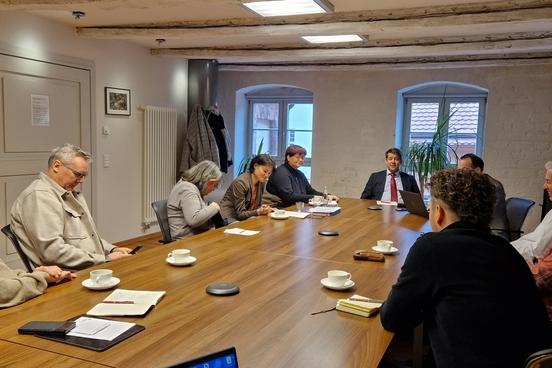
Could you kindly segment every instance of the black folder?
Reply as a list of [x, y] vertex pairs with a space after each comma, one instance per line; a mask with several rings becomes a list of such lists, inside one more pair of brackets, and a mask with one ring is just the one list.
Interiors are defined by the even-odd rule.
[[[135, 325], [111, 341], [109, 340], [102, 340], [79, 337], [64, 335], [59, 336], [51, 335], [41, 335], [37, 334], [36, 336], [46, 339], [60, 342], [96, 351], [103, 351], [136, 334], [144, 330], [146, 327], [139, 325]], [[70, 321], [75, 320], [83, 316], [80, 315], [68, 320]], [[105, 318], [92, 317], [86, 316], [88, 318], [105, 319]]]

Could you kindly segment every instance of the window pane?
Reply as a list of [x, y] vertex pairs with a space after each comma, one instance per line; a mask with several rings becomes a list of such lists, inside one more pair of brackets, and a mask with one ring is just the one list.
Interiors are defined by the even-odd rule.
[[451, 148], [455, 150], [458, 158], [468, 153], [476, 153], [476, 145], [477, 139], [476, 135], [467, 135], [469, 134], [461, 135], [456, 135], [452, 134], [454, 135], [449, 135], [448, 141], [449, 147], [449, 154], [451, 159], [451, 163], [455, 163], [455, 159], [454, 155], [451, 150]]
[[257, 154], [258, 148], [262, 139], [263, 145], [261, 153], [268, 153], [272, 156], [278, 156], [278, 130], [253, 130], [253, 137], [252, 141], [251, 154]]
[[287, 103], [288, 119], [288, 129], [293, 130], [312, 130], [313, 122], [313, 103]]
[[290, 144], [294, 144], [299, 145], [303, 147], [308, 151], [306, 157], [310, 158], [312, 149], [312, 131], [296, 131], [292, 130], [287, 132], [286, 143], [286, 147], [290, 145]]
[[278, 124], [279, 114], [279, 103], [253, 103], [253, 129], [278, 129], [279, 123]]
[[431, 139], [435, 131], [439, 112], [439, 103], [430, 102], [428, 103], [423, 103], [417, 102], [411, 104], [410, 129], [410, 142], [422, 142]]
[[310, 182], [311, 178], [311, 167], [309, 166], [301, 166], [299, 169], [300, 171], [304, 173], [309, 182]]
[[478, 101], [473, 103], [450, 103], [450, 111], [453, 115], [449, 122], [449, 133], [466, 133], [477, 134], [478, 123], [479, 115], [479, 105]]

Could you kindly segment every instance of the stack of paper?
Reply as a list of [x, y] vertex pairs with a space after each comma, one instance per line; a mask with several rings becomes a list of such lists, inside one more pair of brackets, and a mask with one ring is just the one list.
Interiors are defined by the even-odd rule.
[[239, 228], [233, 228], [224, 230], [225, 235], [226, 234], [230, 234], [248, 236], [255, 235], [259, 233], [260, 231], [247, 230]]
[[377, 313], [384, 302], [380, 300], [376, 300], [364, 297], [358, 295], [354, 295], [347, 299], [339, 299], [336, 306], [336, 310], [350, 313], [358, 315], [365, 317], [368, 317]]
[[323, 215], [332, 216], [340, 212], [341, 208], [339, 207], [318, 206], [313, 208], [309, 209], [309, 212], [318, 215]]
[[132, 290], [118, 289], [114, 291], [106, 298], [86, 313], [87, 315], [98, 316], [126, 316], [145, 315], [149, 310], [153, 308], [165, 293], [165, 291], [138, 291]]

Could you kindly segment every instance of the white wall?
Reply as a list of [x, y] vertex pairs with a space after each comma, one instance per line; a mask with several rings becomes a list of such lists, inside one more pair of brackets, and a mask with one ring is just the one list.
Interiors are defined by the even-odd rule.
[[[408, 86], [430, 81], [446, 80], [478, 85], [489, 90], [484, 148], [485, 171], [503, 183], [508, 196], [525, 196], [541, 204], [544, 173], [544, 163], [552, 159], [552, 65], [532, 66], [415, 70], [333, 71], [305, 72], [221, 72], [219, 79], [219, 103], [229, 130], [233, 132], [235, 113], [236, 90], [254, 85], [275, 83], [292, 85], [308, 89], [314, 93], [314, 119], [312, 173], [313, 186], [320, 189], [326, 184], [329, 190], [343, 196], [359, 198], [370, 173], [384, 168], [383, 156], [386, 149], [394, 145], [397, 91]], [[532, 229], [540, 220], [540, 206], [535, 206], [527, 219], [525, 229]], [[234, 141], [245, 139], [239, 135]]]
[[[97, 226], [102, 237], [113, 242], [135, 237], [145, 234], [141, 227], [142, 209], [142, 135], [143, 115], [137, 108], [142, 105], [151, 105], [175, 107], [179, 113], [179, 127], [181, 132], [184, 125], [187, 106], [187, 60], [165, 59], [150, 55], [148, 49], [122, 41], [100, 40], [91, 40], [77, 37], [73, 28], [27, 14], [16, 12], [0, 12], [0, 45], [3, 50], [13, 50], [40, 60], [68, 60], [75, 58], [91, 61], [94, 65], [92, 74], [93, 120], [94, 192], [92, 203]], [[130, 117], [113, 117], [104, 115], [104, 86], [131, 89], [132, 112]], [[111, 166], [105, 169], [102, 164], [104, 153], [111, 156]], [[102, 125], [111, 127], [111, 136], [102, 135]], [[158, 231], [157, 225], [146, 231]]]

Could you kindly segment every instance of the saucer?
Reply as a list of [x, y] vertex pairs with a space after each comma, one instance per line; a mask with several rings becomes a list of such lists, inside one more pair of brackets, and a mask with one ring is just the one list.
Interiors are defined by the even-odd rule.
[[172, 265], [177, 266], [185, 266], [190, 265], [196, 262], [197, 259], [196, 258], [192, 256], [188, 256], [187, 258], [182, 261], [177, 261], [172, 257], [170, 257], [166, 258], [166, 262]]
[[83, 281], [82, 282], [81, 284], [85, 287], [92, 290], [104, 290], [109, 289], [119, 284], [120, 283], [120, 279], [116, 277], [112, 277], [110, 282], [106, 284], [98, 285], [94, 283], [93, 283], [91, 279], [87, 279]]
[[349, 279], [345, 284], [340, 286], [336, 286], [332, 284], [329, 283], [328, 278], [325, 278], [321, 280], [321, 284], [325, 287], [334, 290], [346, 290], [351, 288], [355, 285], [354, 281], [350, 280]]
[[397, 252], [398, 250], [397, 248], [393, 247], [389, 250], [382, 249], [380, 248], [376, 245], [377, 246], [373, 246], [372, 249], [377, 252], [384, 254], [392, 254]]
[[282, 215], [276, 215], [273, 211], [270, 215], [271, 218], [281, 220], [288, 219], [290, 216], [286, 214]]

